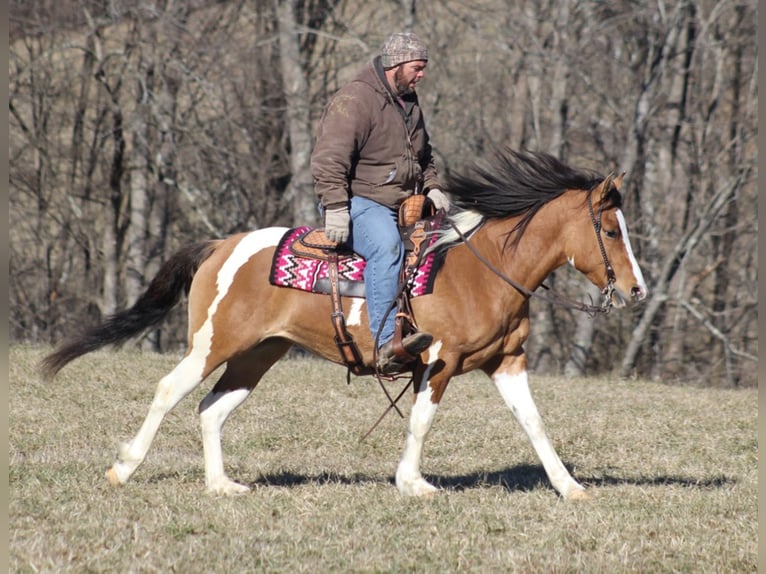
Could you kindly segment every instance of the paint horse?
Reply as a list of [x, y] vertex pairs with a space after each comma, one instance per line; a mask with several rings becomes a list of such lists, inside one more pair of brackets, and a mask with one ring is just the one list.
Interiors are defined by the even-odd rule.
[[[554, 488], [566, 499], [588, 499], [585, 489], [570, 475], [552, 445], [529, 388], [524, 344], [529, 332], [529, 296], [551, 272], [568, 262], [604, 292], [609, 304], [618, 307], [645, 299], [648, 290], [631, 248], [619, 190], [622, 178], [573, 169], [546, 154], [505, 150], [494, 153], [494, 160], [449, 179], [447, 188], [453, 199], [451, 224], [432, 248], [447, 252], [431, 293], [411, 300], [418, 326], [435, 338], [412, 368], [414, 395], [403, 453], [394, 480], [402, 495], [426, 495], [438, 490], [420, 474], [422, 447], [451, 378], [478, 368], [487, 374], [527, 434]], [[332, 362], [342, 363], [330, 318], [331, 302], [326, 295], [271, 285], [268, 276], [276, 246], [289, 229], [266, 228], [187, 246], [169, 259], [133, 307], [117, 313], [47, 356], [42, 366], [49, 377], [75, 358], [106, 345], [124, 341], [159, 323], [188, 289], [188, 350], [175, 368], [160, 380], [148, 413], [136, 436], [120, 448], [118, 459], [105, 474], [112, 485], [124, 484], [142, 463], [165, 415], [219, 366], [225, 364], [223, 374], [199, 405], [207, 491], [222, 494], [238, 494], [249, 488], [230, 479], [224, 469], [220, 432], [227, 417], [247, 398], [270, 367], [296, 344]], [[368, 365], [373, 365], [373, 352], [363, 297], [343, 297], [348, 328]]]

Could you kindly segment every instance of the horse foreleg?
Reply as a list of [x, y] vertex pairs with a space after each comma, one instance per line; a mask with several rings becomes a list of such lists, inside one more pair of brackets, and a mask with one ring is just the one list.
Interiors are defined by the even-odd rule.
[[193, 353], [188, 355], [167, 375], [160, 380], [148, 413], [141, 427], [135, 437], [129, 442], [122, 445], [118, 454], [118, 459], [106, 473], [106, 477], [111, 484], [116, 486], [126, 483], [131, 476], [143, 461], [165, 415], [202, 381], [204, 377], [204, 358], [201, 362]]
[[224, 471], [221, 437], [222, 427], [230, 414], [246, 399], [266, 372], [290, 347], [293, 343], [279, 339], [272, 339], [264, 342], [249, 351], [229, 360], [222, 376], [213, 388], [200, 403], [199, 408], [205, 465], [206, 488], [210, 493], [228, 495], [240, 494], [248, 491], [249, 487], [231, 480]]
[[576, 482], [562, 463], [551, 442], [546, 430], [542, 419], [534, 402], [529, 388], [527, 372], [524, 367], [518, 373], [513, 370], [499, 369], [492, 374], [492, 379], [504, 400], [511, 410], [529, 438], [554, 488], [563, 496], [568, 499], [585, 499], [589, 498], [583, 486]]
[[418, 496], [431, 494], [437, 491], [435, 487], [423, 478], [420, 471], [420, 465], [424, 441], [432, 425], [446, 381], [442, 385], [439, 392], [435, 393], [429, 382], [430, 367], [427, 367], [421, 377], [417, 375], [415, 379], [417, 386], [415, 400], [410, 414], [409, 425], [404, 451], [396, 472], [396, 485], [401, 494], [409, 496]]

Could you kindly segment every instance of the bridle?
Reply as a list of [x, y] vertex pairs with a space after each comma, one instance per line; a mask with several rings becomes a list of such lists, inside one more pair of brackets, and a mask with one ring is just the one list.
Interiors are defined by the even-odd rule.
[[587, 201], [590, 217], [596, 234], [599, 247], [605, 267], [607, 278], [607, 284], [601, 291], [603, 299], [600, 305], [586, 304], [569, 298], [553, 291], [550, 295], [533, 291], [527, 288], [505, 275], [481, 254], [451, 219], [448, 220], [460, 239], [478, 259], [502, 280], [529, 297], [536, 297], [549, 303], [585, 312], [592, 317], [598, 313], [608, 313], [613, 305], [612, 298], [615, 288], [616, 277], [613, 268], [610, 263], [601, 236], [601, 220], [603, 209], [603, 204], [599, 207], [598, 216], [594, 213], [591, 189], [588, 193]]
[[616, 276], [607, 256], [601, 235], [602, 224], [601, 220], [604, 207], [604, 201], [600, 204], [597, 218], [594, 212], [592, 201], [592, 190], [588, 195], [587, 199], [589, 212], [596, 235], [599, 247], [605, 267], [607, 278], [607, 285], [600, 291], [604, 299], [602, 306], [608, 304], [607, 312], [612, 305], [611, 301], [613, 293], [615, 289]]

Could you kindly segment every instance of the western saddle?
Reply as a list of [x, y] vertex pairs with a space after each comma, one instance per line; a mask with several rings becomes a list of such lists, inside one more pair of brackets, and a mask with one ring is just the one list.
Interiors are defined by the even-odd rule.
[[[420, 264], [428, 231], [439, 223], [432, 203], [425, 195], [416, 194], [411, 196], [400, 206], [398, 214], [398, 223], [405, 250], [404, 262], [399, 275], [399, 289], [395, 302], [396, 310], [393, 346], [395, 355], [404, 359], [411, 359], [401, 343], [402, 339], [417, 330], [407, 285], [409, 280]], [[341, 250], [336, 243], [328, 239], [322, 229], [313, 229], [295, 240], [289, 249], [297, 255], [327, 261], [332, 309], [331, 319], [335, 332], [334, 339], [343, 360], [348, 369], [357, 376], [376, 373], [376, 366], [370, 367], [365, 365], [357, 344], [347, 329], [339, 286], [338, 271], [338, 260], [348, 253]]]

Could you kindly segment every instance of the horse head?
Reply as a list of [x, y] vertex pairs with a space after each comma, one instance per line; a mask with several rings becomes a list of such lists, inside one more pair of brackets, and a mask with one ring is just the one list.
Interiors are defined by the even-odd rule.
[[587, 276], [589, 280], [601, 289], [605, 296], [609, 297], [613, 306], [622, 307], [628, 302], [639, 302], [646, 298], [648, 291], [643, 275], [633, 252], [629, 238], [627, 225], [621, 208], [622, 198], [620, 191], [624, 173], [616, 176], [612, 173], [607, 176], [598, 184], [588, 192], [584, 204], [580, 206], [584, 216], [577, 219], [576, 228], [569, 243], [570, 253], [566, 256], [572, 265]]

